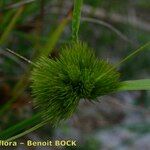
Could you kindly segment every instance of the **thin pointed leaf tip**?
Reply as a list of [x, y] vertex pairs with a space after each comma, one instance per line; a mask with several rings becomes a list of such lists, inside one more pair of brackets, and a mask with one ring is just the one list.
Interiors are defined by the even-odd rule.
[[56, 124], [62, 120], [64, 120], [71, 116], [78, 106], [79, 100], [83, 99], [87, 99], [91, 100], [96, 101], [97, 97], [111, 93], [117, 90], [120, 84], [119, 79], [119, 74], [114, 67], [107, 62], [106, 61], [97, 59], [94, 53], [91, 48], [89, 48], [86, 44], [80, 43], [75, 43], [62, 48], [59, 59], [54, 60], [46, 57], [42, 57], [37, 60], [36, 65], [32, 72], [31, 78], [32, 82], [32, 93], [34, 98], [35, 106], [38, 107], [40, 111], [43, 111], [43, 115], [48, 118], [52, 124]]

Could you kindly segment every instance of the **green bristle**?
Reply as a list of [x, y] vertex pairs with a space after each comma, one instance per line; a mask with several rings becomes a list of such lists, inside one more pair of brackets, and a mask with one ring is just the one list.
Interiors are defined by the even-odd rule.
[[97, 59], [94, 53], [86, 44], [82, 43], [74, 43], [62, 49], [60, 55], [59, 59], [53, 60], [46, 57], [42, 57], [36, 61], [36, 67], [33, 69], [31, 78], [32, 82], [32, 91], [34, 99], [35, 105], [37, 107], [43, 112], [44, 117], [49, 118], [52, 124], [56, 124], [62, 120], [64, 120], [71, 116], [76, 109], [80, 100], [83, 99], [95, 100], [99, 97], [116, 91], [119, 86], [119, 74], [114, 67], [105, 61]]

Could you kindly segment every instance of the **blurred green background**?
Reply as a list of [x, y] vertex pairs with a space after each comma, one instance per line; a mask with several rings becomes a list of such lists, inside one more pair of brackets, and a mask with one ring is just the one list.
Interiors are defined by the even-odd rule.
[[[51, 51], [49, 57], [58, 57], [60, 47], [70, 41], [71, 35], [71, 20], [64, 21], [71, 13], [73, 1], [67, 0], [1, 0], [0, 3], [0, 118], [0, 129], [1, 131], [31, 116], [37, 111], [33, 108], [30, 85], [30, 72], [31, 68], [30, 64], [7, 52], [6, 47], [31, 60], [36, 60], [41, 53], [46, 50]], [[92, 103], [85, 101], [81, 101], [78, 110], [74, 116], [62, 124], [58, 127], [54, 128], [48, 125], [20, 139], [21, 140], [31, 139], [41, 141], [48, 139], [71, 139], [77, 141], [77, 147], [72, 148], [68, 147], [59, 149], [96, 150], [146, 150], [150, 149], [150, 91], [135, 91], [133, 92], [124, 92], [100, 98], [100, 103]], [[93, 47], [97, 57], [106, 59], [111, 63], [115, 64], [142, 45], [150, 40], [150, 4], [149, 0], [100, 0], [84, 0], [79, 36], [81, 40], [87, 42], [89, 46]], [[144, 51], [123, 64], [118, 68], [121, 74], [121, 80], [126, 80], [148, 78], [150, 74], [150, 52], [147, 47]], [[16, 149], [30, 149], [24, 146], [21, 146]], [[91, 21], [92, 19], [100, 21], [98, 23]], [[32, 148], [35, 149], [45, 149], [43, 148]], [[47, 147], [46, 149], [56, 149]]]

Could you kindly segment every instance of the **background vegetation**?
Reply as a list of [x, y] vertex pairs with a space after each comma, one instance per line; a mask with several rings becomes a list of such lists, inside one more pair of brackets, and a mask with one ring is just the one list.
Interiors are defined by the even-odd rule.
[[[73, 1], [67, 0], [27, 0], [23, 1], [17, 0], [1, 0], [0, 3], [0, 105], [0, 114], [1, 118], [0, 123], [0, 127], [1, 131], [21, 121], [31, 117], [37, 111], [33, 108], [29, 78], [31, 69], [30, 64], [23, 61], [6, 51], [6, 47], [31, 60], [36, 60], [41, 53], [47, 53], [51, 51], [50, 57], [58, 57], [60, 47], [69, 41], [71, 37], [71, 23], [69, 19], [71, 15]], [[150, 112], [149, 108], [150, 104], [150, 95], [149, 91], [136, 91], [134, 92], [124, 92], [117, 94], [103, 97], [101, 103], [92, 104], [88, 102], [81, 102], [77, 113], [69, 120], [63, 123], [60, 127], [54, 128], [48, 125], [37, 131], [23, 137], [19, 140], [31, 139], [44, 140], [50, 138], [55, 139], [59, 138], [64, 139], [71, 138], [78, 141], [78, 149], [87, 149], [91, 150], [104, 149], [133, 149], [146, 150], [150, 148], [149, 142], [150, 138], [150, 120], [149, 116]], [[121, 0], [110, 1], [100, 0], [85, 0], [82, 12], [81, 25], [79, 33], [79, 37], [82, 41], [86, 41], [93, 48], [98, 57], [106, 59], [113, 64], [117, 62], [141, 45], [145, 44], [150, 38], [150, 22], [149, 17], [150, 3], [146, 0], [139, 0], [135, 1], [129, 0], [125, 1]], [[150, 53], [147, 47], [145, 50], [137, 56], [124, 63], [119, 69], [121, 73], [121, 80], [148, 78], [150, 74], [150, 63], [149, 59]]]

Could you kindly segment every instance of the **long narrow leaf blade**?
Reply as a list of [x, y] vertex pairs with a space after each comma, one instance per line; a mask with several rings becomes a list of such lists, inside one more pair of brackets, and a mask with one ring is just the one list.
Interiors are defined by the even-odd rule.
[[43, 49], [45, 50], [41, 51], [41, 55], [48, 56], [48, 54], [52, 52], [52, 51], [59, 39], [64, 30], [65, 27], [69, 21], [68, 18], [65, 18], [65, 20], [64, 18], [58, 27], [53, 33], [54, 34], [50, 35], [49, 39], [48, 39], [46, 44]]
[[17, 124], [12, 126], [9, 128], [2, 131], [0, 131], [0, 138], [1, 140], [5, 140], [15, 135], [16, 134], [18, 134], [25, 130], [29, 127], [30, 127], [34, 126], [42, 121], [42, 117], [41, 113], [38, 113], [32, 116], [32, 117], [25, 120]]
[[17, 21], [21, 14], [22, 14], [23, 10], [24, 7], [20, 7], [16, 13], [13, 17], [11, 21], [7, 27], [6, 28], [2, 35], [1, 34], [0, 41], [0, 45], [6, 43], [4, 42], [8, 40], [7, 39], [10, 33], [13, 29], [15, 26]]
[[117, 90], [122, 91], [126, 91], [130, 90], [128, 91], [133, 90], [150, 90], [150, 79], [142, 79], [140, 80], [136, 80], [126, 81], [122, 82], [120, 88]]

